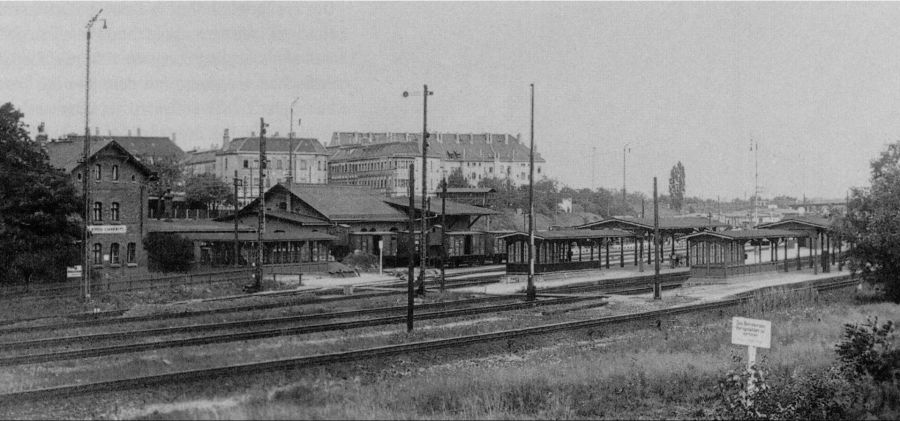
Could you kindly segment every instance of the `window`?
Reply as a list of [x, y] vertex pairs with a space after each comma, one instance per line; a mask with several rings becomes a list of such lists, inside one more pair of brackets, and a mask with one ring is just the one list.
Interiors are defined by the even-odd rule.
[[249, 161], [247, 160], [243, 160], [243, 168], [249, 168]]
[[285, 202], [280, 202], [279, 205], [279, 209], [283, 211], [286, 211], [287, 209], [287, 203]]
[[119, 253], [119, 244], [117, 243], [112, 243], [110, 246], [110, 262], [111, 264], [116, 265], [120, 264]]
[[279, 159], [275, 161], [276, 167], [276, 169], [280, 169], [279, 170], [283, 169], [283, 161], [280, 159]]
[[77, 180], [80, 181], [82, 180], [83, 176], [84, 175], [80, 172], [78, 173], [77, 174]]
[[322, 170], [322, 161], [318, 161], [318, 170]]
[[119, 166], [117, 165], [113, 165], [111, 169], [111, 178], [114, 182], [119, 180]]
[[95, 167], [95, 180], [100, 181], [102, 178], [102, 168], [101, 164], [96, 164]]
[[131, 242], [127, 244], [126, 258], [126, 262], [129, 263], [135, 263], [136, 261], [136, 243], [132, 242]]
[[110, 209], [111, 215], [111, 220], [114, 221], [119, 221], [120, 217], [120, 211], [119, 213], [120, 205], [118, 202], [113, 202]]
[[100, 202], [95, 202], [93, 206], [93, 220], [96, 221], [102, 221], [102, 203]]
[[133, 173], [131, 176], [131, 181], [134, 182], [136, 181], [136, 177]]
[[300, 160], [300, 170], [307, 170], [307, 161], [305, 160]]
[[96, 265], [101, 265], [102, 263], [102, 245], [96, 242], [93, 246], [92, 254], [93, 260], [93, 264]]

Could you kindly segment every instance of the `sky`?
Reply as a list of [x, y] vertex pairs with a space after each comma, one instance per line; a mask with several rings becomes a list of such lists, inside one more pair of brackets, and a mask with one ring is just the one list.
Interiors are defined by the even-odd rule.
[[[900, 134], [900, 3], [524, 3], [502, 2], [473, 3], [147, 2], [80, 3], [5, 2], [0, 10], [0, 102], [13, 102], [34, 131], [44, 121], [51, 137], [84, 132], [86, 24], [100, 8], [108, 26], [95, 25], [91, 35], [90, 127], [106, 133], [172, 136], [183, 150], [220, 146], [226, 127], [233, 137], [258, 132], [261, 116], [270, 124], [269, 134], [289, 132], [291, 102], [299, 97], [294, 109], [296, 135], [317, 138], [326, 146], [334, 131], [413, 132], [422, 130], [422, 97], [403, 98], [402, 91], [421, 91], [424, 83], [435, 93], [428, 101], [428, 128], [433, 131], [455, 133], [509, 133], [530, 140], [530, 83], [535, 85], [534, 139], [537, 151], [547, 160], [545, 173], [571, 187], [623, 188], [623, 149], [626, 189], [652, 194], [652, 179], [657, 176], [660, 193], [667, 193], [669, 170], [680, 160], [686, 169], [686, 195], [725, 200], [753, 195], [755, 167], [763, 197], [843, 198], [851, 187], [868, 185], [870, 161]], [[760, 144], [756, 162], [750, 144]]]

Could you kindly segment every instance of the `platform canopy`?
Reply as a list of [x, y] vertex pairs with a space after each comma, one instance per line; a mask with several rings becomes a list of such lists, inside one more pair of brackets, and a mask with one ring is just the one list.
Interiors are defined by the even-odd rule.
[[[633, 233], [624, 230], [616, 229], [595, 229], [589, 230], [572, 229], [568, 230], [535, 231], [535, 241], [558, 240], [582, 240], [589, 239], [610, 238], [633, 237]], [[503, 239], [509, 243], [519, 241], [528, 241], [530, 235], [525, 232], [515, 232], [497, 237]]]
[[782, 229], [800, 231], [836, 231], [835, 221], [827, 218], [815, 216], [806, 216], [802, 217], [798, 216], [796, 217], [788, 217], [776, 222], [771, 222], [758, 225], [756, 228], [763, 229]]
[[[659, 229], [662, 235], [687, 234], [699, 231], [712, 230], [719, 228], [727, 228], [731, 227], [727, 224], [705, 218], [693, 217], [671, 217], [669, 218], [659, 218]], [[615, 229], [620, 229], [643, 235], [654, 232], [654, 220], [651, 218], [608, 218], [603, 220], [576, 226], [574, 228], [580, 230]]]
[[804, 237], [807, 233], [789, 230], [773, 229], [751, 229], [749, 230], [706, 231], [685, 236], [684, 239], [692, 241], [714, 241], [716, 240], [744, 242], [754, 240], [791, 238]]

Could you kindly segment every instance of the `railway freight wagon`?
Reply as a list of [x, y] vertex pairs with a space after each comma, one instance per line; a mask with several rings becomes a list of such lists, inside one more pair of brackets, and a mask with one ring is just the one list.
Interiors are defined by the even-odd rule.
[[351, 232], [348, 236], [349, 247], [352, 252], [357, 250], [377, 256], [381, 255], [383, 259], [383, 263], [385, 267], [392, 267], [402, 263], [398, 261], [398, 244], [399, 232], [386, 231], [384, 232]]
[[[445, 257], [445, 265], [455, 267], [464, 264], [472, 265], [483, 264], [487, 261], [492, 259], [493, 249], [489, 233], [476, 231], [452, 231], [446, 233], [444, 248], [446, 252]], [[433, 232], [428, 235], [429, 254], [429, 262], [433, 265], [440, 265], [441, 237], [441, 232]]]
[[506, 259], [506, 241], [500, 237], [515, 232], [510, 230], [505, 230], [501, 231], [487, 231], [485, 239], [487, 243], [486, 248], [488, 251], [488, 260], [496, 264], [502, 264]]

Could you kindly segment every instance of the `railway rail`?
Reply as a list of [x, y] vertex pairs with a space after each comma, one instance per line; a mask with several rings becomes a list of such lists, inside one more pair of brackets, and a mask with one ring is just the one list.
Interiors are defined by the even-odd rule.
[[[334, 353], [225, 366], [214, 368], [193, 370], [74, 385], [61, 386], [0, 394], [0, 405], [30, 400], [39, 400], [54, 397], [113, 391], [196, 380], [211, 379], [227, 376], [243, 375], [283, 369], [292, 369], [325, 365], [340, 362], [375, 358], [465, 346], [502, 340], [550, 334], [560, 332], [607, 326], [669, 316], [727, 308], [752, 300], [751, 295], [734, 298], [681, 306], [665, 309], [585, 320], [567, 322], [481, 334], [392, 345]], [[859, 282], [846, 275], [821, 282], [810, 282], [776, 289], [794, 291], [813, 289], [820, 291], [843, 288], [854, 285]], [[777, 288], [769, 288], [762, 291], [772, 290]]]

